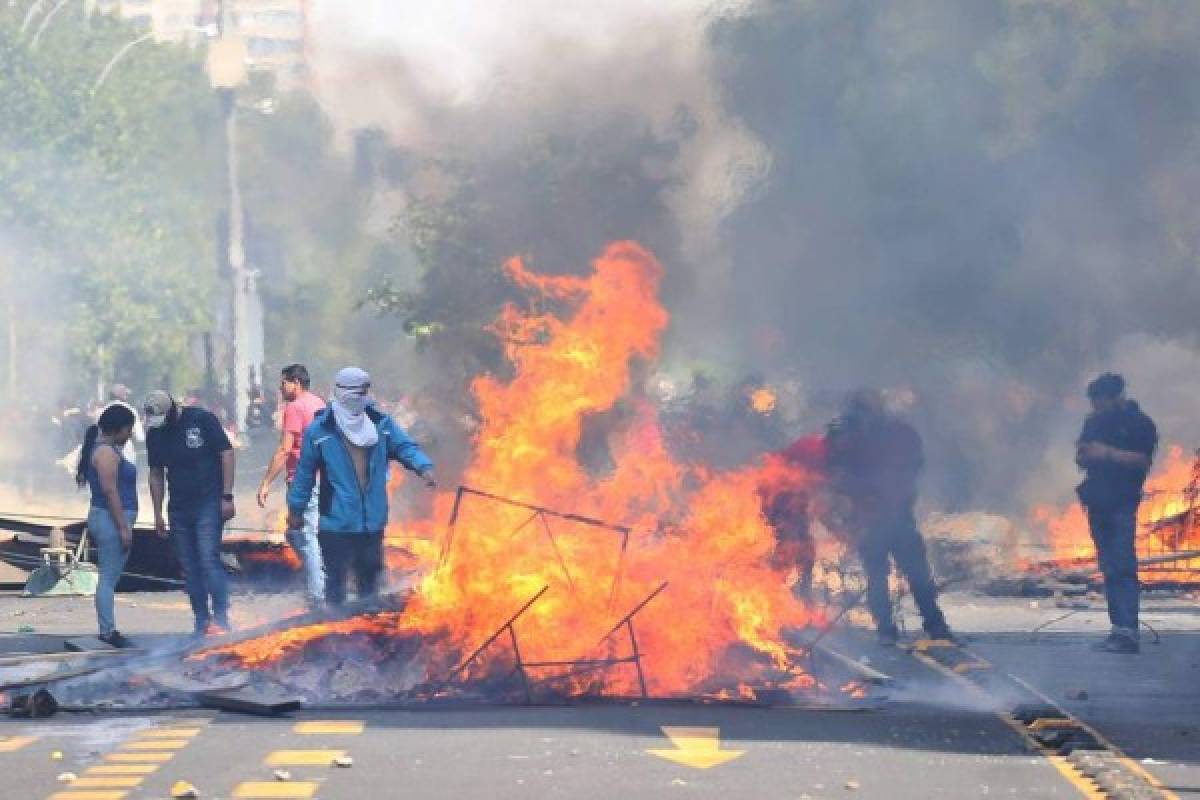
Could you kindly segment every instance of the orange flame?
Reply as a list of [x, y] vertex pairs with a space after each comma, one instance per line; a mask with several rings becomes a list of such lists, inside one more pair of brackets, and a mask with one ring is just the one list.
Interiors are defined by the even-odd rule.
[[264, 564], [275, 564], [291, 572], [300, 572], [303, 567], [302, 561], [290, 545], [281, 545], [262, 550], [244, 552], [239, 555], [239, 559], [245, 562]]
[[848, 682], [841, 687], [841, 691], [855, 699], [862, 699], [869, 696], [869, 686], [864, 681], [858, 680], [853, 680]]
[[[528, 293], [528, 304], [506, 306], [493, 326], [512, 365], [511, 378], [484, 374], [472, 383], [481, 422], [463, 483], [498, 496], [607, 521], [630, 530], [627, 548], [621, 532], [468, 495], [464, 500], [445, 560], [435, 557], [433, 519], [405, 526], [408, 532], [424, 531], [428, 546], [410, 549], [423, 563], [423, 575], [401, 618], [373, 617], [370, 623], [426, 636], [443, 670], [477, 647], [544, 586], [550, 589], [515, 625], [525, 661], [553, 661], [628, 655], [630, 643], [623, 632], [601, 643], [601, 637], [665, 580], [667, 589], [635, 616], [636, 637], [649, 690], [659, 696], [703, 691], [717, 679], [731, 685], [783, 672], [801, 684], [783, 629], [810, 623], [813, 615], [784, 587], [784, 575], [770, 564], [776, 536], [763, 516], [760, 489], [778, 478], [784, 467], [774, 461], [721, 475], [673, 461], [665, 446], [654, 406], [631, 395], [631, 370], [654, 360], [669, 317], [657, 297], [663, 267], [636, 242], [611, 243], [586, 275], [547, 276], [532, 273], [516, 258], [504, 266], [511, 283]], [[606, 431], [614, 468], [602, 476], [589, 473], [577, 455], [585, 422], [611, 413], [620, 401], [627, 412]], [[637, 690], [634, 670], [619, 668], [589, 678], [588, 689], [623, 694]], [[240, 644], [224, 652], [254, 666], [262, 651]], [[454, 495], [442, 494], [434, 503], [434, 520], [450, 519]], [[512, 666], [504, 646], [495, 645], [493, 657], [475, 666], [475, 674], [487, 673], [496, 659]], [[332, 632], [324, 630], [273, 642], [278, 651]], [[753, 659], [726, 657], [747, 648], [758, 655]], [[790, 480], [808, 480], [808, 474], [791, 472]]]
[[769, 414], [775, 410], [777, 403], [777, 398], [775, 393], [768, 387], [761, 387], [750, 393], [750, 404], [752, 409], [759, 414]]
[[234, 657], [242, 667], [259, 668], [289, 657], [313, 642], [335, 636], [359, 635], [396, 636], [406, 631], [408, 626], [401, 612], [380, 612], [375, 614], [354, 617], [344, 620], [288, 628], [273, 634], [232, 645], [217, 647], [202, 652], [189, 658], [196, 660], [219, 655], [228, 655]]
[[[1174, 552], [1200, 549], [1200, 510], [1197, 506], [1197, 472], [1200, 467], [1200, 459], [1189, 459], [1181, 446], [1170, 446], [1163, 461], [1153, 471], [1146, 482], [1143, 502], [1139, 508], [1137, 546], [1138, 558], [1145, 559]], [[1035, 507], [1031, 512], [1031, 528], [1043, 532], [1056, 562], [1072, 562], [1090, 560], [1095, 557], [1095, 548], [1091, 539], [1086, 514], [1077, 502], [1065, 508], [1044, 505]], [[1143, 582], [1179, 580], [1195, 580], [1195, 576], [1181, 571], [1172, 570], [1169, 565], [1142, 571], [1140, 577]]]

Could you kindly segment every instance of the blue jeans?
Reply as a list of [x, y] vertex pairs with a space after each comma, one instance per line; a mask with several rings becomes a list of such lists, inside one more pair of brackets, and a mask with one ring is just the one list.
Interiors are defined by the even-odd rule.
[[[96, 546], [99, 563], [99, 579], [94, 599], [100, 635], [108, 635], [115, 630], [115, 617], [114, 602], [115, 590], [130, 554], [121, 540], [119, 530], [110, 512], [106, 509], [92, 507], [89, 512], [87, 530]], [[131, 527], [137, 515], [137, 511], [123, 511]]]
[[[219, 501], [210, 501], [193, 508], [169, 510], [168, 514], [170, 531], [184, 575], [186, 589], [194, 615], [196, 633], [203, 633], [211, 619], [228, 628], [228, 595], [227, 578], [220, 556], [223, 522], [221, 518], [221, 505]], [[211, 597], [211, 614], [209, 605]]]
[[1097, 552], [1099, 566], [1104, 578], [1104, 586], [1110, 620], [1114, 633], [1122, 633], [1136, 639], [1139, 634], [1139, 603], [1140, 599], [1135, 544], [1137, 505], [1113, 510], [1088, 510], [1089, 527]]
[[319, 507], [319, 488], [314, 487], [312, 496], [304, 514], [304, 528], [300, 531], [287, 531], [286, 536], [288, 542], [296, 552], [302, 561], [306, 585], [306, 594], [310, 607], [316, 608], [323, 604], [325, 592], [325, 571], [318, 539]]

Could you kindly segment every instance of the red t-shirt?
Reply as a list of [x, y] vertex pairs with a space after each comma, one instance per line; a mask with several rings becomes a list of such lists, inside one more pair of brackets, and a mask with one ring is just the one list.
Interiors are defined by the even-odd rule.
[[287, 476], [289, 483], [294, 477], [299, 461], [304, 431], [312, 422], [316, 414], [326, 407], [323, 400], [315, 394], [305, 391], [295, 400], [285, 404], [283, 412], [282, 427], [284, 432], [293, 434], [293, 445], [286, 462]]
[[781, 453], [786, 460], [799, 466], [819, 471], [825, 467], [827, 454], [827, 443], [823, 435], [809, 435], [796, 440]]

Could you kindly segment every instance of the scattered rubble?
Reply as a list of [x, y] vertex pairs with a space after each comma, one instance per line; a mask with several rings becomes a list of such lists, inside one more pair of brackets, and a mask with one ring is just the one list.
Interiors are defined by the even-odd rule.
[[190, 800], [201, 797], [199, 791], [192, 783], [184, 781], [177, 781], [171, 788], [171, 796], [177, 800]]

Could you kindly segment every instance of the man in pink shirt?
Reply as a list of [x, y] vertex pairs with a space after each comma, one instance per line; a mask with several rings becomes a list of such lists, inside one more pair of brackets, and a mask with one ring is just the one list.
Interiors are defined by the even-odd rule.
[[[294, 477], [299, 460], [304, 431], [312, 422], [316, 414], [326, 406], [320, 397], [309, 391], [310, 377], [306, 366], [294, 364], [282, 369], [280, 389], [285, 404], [282, 415], [282, 432], [279, 446], [272, 458], [257, 494], [259, 506], [265, 508], [272, 482], [285, 468], [289, 485]], [[319, 511], [319, 488], [314, 488], [310, 502], [305, 512], [303, 530], [287, 530], [287, 540], [301, 558], [306, 580], [306, 593], [310, 607], [317, 608], [323, 603], [325, 575], [317, 534]]]

